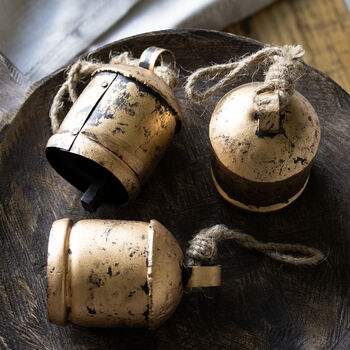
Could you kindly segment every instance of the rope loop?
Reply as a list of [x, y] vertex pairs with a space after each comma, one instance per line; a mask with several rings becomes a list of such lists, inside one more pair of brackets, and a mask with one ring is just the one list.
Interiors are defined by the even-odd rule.
[[[207, 99], [227, 85], [233, 83], [236, 79], [250, 68], [259, 64], [264, 63], [270, 66], [265, 75], [264, 85], [256, 92], [258, 93], [277, 90], [280, 97], [281, 108], [285, 107], [295, 90], [295, 84], [302, 74], [303, 66], [300, 59], [305, 53], [301, 45], [293, 46], [287, 45], [282, 47], [268, 46], [248, 56], [244, 56], [239, 61], [215, 65], [198, 69], [187, 78], [185, 89], [188, 98], [197, 103]], [[201, 91], [197, 89], [198, 82], [205, 79], [211, 80], [224, 73], [223, 77], [215, 84]]]
[[186, 254], [189, 259], [189, 265], [202, 265], [213, 264], [217, 257], [217, 247], [220, 242], [227, 239], [231, 239], [242, 246], [248, 249], [255, 249], [274, 259], [284, 263], [288, 263], [294, 265], [314, 265], [318, 264], [325, 259], [324, 254], [317, 249], [299, 244], [280, 243], [268, 242], [260, 242], [250, 235], [239, 231], [230, 229], [223, 225], [218, 224], [208, 228], [203, 229], [198, 233], [194, 237], [190, 242]]
[[[82, 79], [90, 75], [97, 69], [104, 66], [105, 64], [101, 62], [90, 60], [85, 60], [81, 59], [70, 66], [66, 71], [66, 81], [61, 86], [54, 98], [51, 106], [49, 115], [51, 122], [51, 126], [53, 133], [56, 133], [61, 123], [59, 116], [60, 112], [64, 105], [64, 99], [68, 93], [69, 99], [73, 104], [77, 100], [78, 96], [77, 91], [77, 85]], [[154, 73], [164, 80], [171, 88], [175, 88], [178, 82], [178, 72], [173, 70], [170, 66], [162, 65], [154, 68]], [[135, 58], [128, 52], [124, 52], [117, 55], [110, 55], [110, 59], [108, 64], [126, 64], [134, 66], [139, 65], [139, 59]]]

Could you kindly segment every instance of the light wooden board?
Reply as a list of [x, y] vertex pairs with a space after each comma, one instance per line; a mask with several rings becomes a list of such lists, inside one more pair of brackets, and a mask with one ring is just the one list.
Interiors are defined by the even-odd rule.
[[260, 41], [276, 45], [293, 44], [302, 44], [306, 51], [304, 59], [307, 63], [325, 73], [333, 79], [347, 91], [350, 92], [350, 14], [344, 0], [281, 0], [238, 24], [234, 24], [225, 29], [229, 32], [254, 38]]

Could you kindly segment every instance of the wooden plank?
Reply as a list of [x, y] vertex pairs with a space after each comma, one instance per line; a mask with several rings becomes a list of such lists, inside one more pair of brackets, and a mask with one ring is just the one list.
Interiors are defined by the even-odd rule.
[[305, 62], [327, 74], [350, 93], [350, 13], [343, 0], [281, 0], [247, 19], [226, 28], [228, 32], [251, 37], [260, 41], [276, 45], [293, 44], [302, 44], [306, 51], [306, 54], [304, 58]]
[[[217, 193], [210, 177], [209, 167], [210, 153], [208, 134], [208, 123], [215, 105], [229, 87], [200, 106], [193, 104], [185, 98], [183, 88], [185, 77], [199, 67], [222, 62], [257, 50], [262, 47], [260, 42], [228, 34], [199, 30], [180, 30], [146, 34], [114, 43], [97, 51], [93, 56], [106, 61], [111, 50], [129, 49], [137, 56], [148, 46], [156, 45], [174, 50], [181, 71], [180, 82], [175, 91], [182, 108], [185, 126], [176, 137], [155, 172], [137, 199], [122, 207], [104, 205], [93, 214], [85, 212], [80, 205], [80, 193], [56, 174], [46, 161], [44, 153], [45, 145], [50, 136], [49, 107], [57, 88], [63, 81], [63, 71], [57, 72], [41, 83], [21, 107], [6, 135], [6, 152], [0, 147], [0, 242], [2, 249], [0, 264], [0, 347], [6, 349], [251, 349], [327, 349], [348, 350], [350, 315], [350, 262], [348, 256], [350, 245], [350, 180], [348, 175], [350, 171], [350, 96], [328, 77], [308, 66], [296, 88], [309, 99], [319, 116], [322, 130], [322, 140], [307, 188], [298, 200], [283, 210], [263, 215], [240, 210], [225, 202]], [[219, 223], [251, 233], [260, 240], [308, 244], [327, 252], [327, 261], [313, 268], [299, 268], [278, 263], [256, 252], [240, 248], [233, 242], [225, 242], [219, 248], [219, 262], [223, 270], [221, 295], [213, 301], [202, 295], [185, 294], [179, 307], [169, 321], [153, 333], [143, 329], [91, 329], [74, 326], [60, 327], [48, 323], [46, 304], [46, 252], [49, 231], [53, 220], [67, 216], [75, 221], [87, 218], [134, 219], [146, 221], [155, 218], [164, 224], [176, 237], [184, 250], [191, 236], [203, 227]], [[248, 73], [239, 83], [251, 81], [253, 77]], [[261, 72], [252, 72], [257, 80], [262, 78]]]

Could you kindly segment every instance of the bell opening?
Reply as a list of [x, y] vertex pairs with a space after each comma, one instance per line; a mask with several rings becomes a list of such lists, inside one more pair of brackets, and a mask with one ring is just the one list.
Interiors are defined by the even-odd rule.
[[54, 147], [48, 147], [46, 150], [46, 156], [51, 166], [66, 180], [79, 190], [84, 193], [81, 199], [83, 207], [90, 211], [94, 211], [98, 206], [100, 201], [115, 204], [123, 204], [129, 201], [129, 197], [128, 192], [121, 182], [108, 170], [99, 164], [83, 156]]

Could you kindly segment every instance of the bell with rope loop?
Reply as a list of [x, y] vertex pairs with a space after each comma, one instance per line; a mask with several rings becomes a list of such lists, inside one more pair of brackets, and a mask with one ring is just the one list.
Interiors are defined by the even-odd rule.
[[163, 56], [170, 56], [173, 61], [172, 69], [176, 70], [174, 54], [168, 50], [150, 46], [141, 55], [138, 66], [127, 64], [116, 64], [102, 65], [93, 72], [90, 81], [71, 108], [57, 131], [48, 141], [46, 151], [47, 160], [59, 174], [78, 189], [84, 192], [81, 201], [85, 209], [93, 211], [98, 207], [101, 201], [122, 204], [136, 197], [140, 190], [141, 185], [145, 183], [164, 154], [175, 133], [181, 129], [182, 117], [178, 102], [171, 87], [161, 78], [153, 72], [158, 58], [163, 65]]

